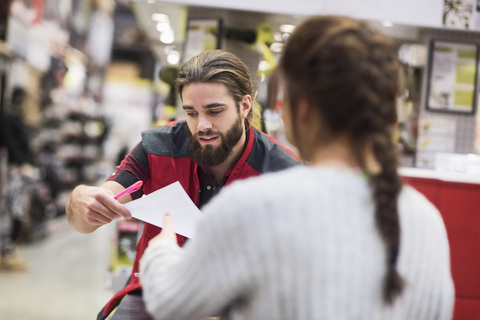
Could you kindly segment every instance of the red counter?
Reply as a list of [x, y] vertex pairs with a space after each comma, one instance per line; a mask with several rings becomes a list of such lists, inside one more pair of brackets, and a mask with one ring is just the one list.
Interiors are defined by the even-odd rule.
[[480, 177], [447, 175], [433, 173], [429, 175], [421, 174], [417, 175], [414, 170], [402, 171], [400, 173], [408, 184], [412, 186], [422, 193], [438, 208], [442, 215], [446, 226], [450, 245], [451, 267], [456, 293], [456, 297], [454, 313], [454, 320], [469, 320], [480, 319], [480, 181]]

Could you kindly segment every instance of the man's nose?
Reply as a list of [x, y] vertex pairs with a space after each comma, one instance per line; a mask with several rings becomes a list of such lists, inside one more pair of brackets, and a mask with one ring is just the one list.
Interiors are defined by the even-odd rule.
[[199, 115], [198, 119], [197, 130], [200, 131], [204, 131], [204, 132], [209, 130], [212, 129], [212, 125], [208, 118], [209, 117], [207, 117], [203, 115]]

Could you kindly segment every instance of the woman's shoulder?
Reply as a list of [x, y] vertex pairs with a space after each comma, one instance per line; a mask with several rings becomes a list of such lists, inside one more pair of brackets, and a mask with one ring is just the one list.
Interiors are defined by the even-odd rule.
[[421, 193], [412, 187], [408, 185], [404, 185], [400, 194], [399, 203], [404, 206], [415, 207], [422, 210], [426, 210], [429, 212], [433, 212], [438, 213], [438, 209]]
[[421, 193], [409, 185], [405, 185], [403, 188], [399, 198], [399, 210], [401, 217], [405, 223], [409, 223], [418, 225], [422, 225], [431, 230], [435, 228], [440, 229], [442, 233], [445, 232], [445, 225], [441, 214], [437, 208]]

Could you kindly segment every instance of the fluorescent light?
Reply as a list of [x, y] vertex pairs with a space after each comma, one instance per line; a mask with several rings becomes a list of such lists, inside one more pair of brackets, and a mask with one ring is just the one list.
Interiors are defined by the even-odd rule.
[[169, 16], [165, 14], [161, 13], [153, 13], [152, 16], [152, 20], [162, 22], [169, 22]]
[[167, 56], [167, 59], [168, 63], [173, 65], [178, 64], [178, 63], [180, 60], [180, 56], [179, 52], [175, 51], [171, 51]]
[[270, 50], [273, 52], [278, 53], [282, 51], [283, 45], [282, 43], [275, 42], [270, 45]]
[[278, 42], [284, 41], [283, 40], [282, 35], [283, 34], [279, 32], [275, 32], [274, 35], [274, 40]]
[[289, 24], [284, 24], [280, 26], [280, 31], [283, 33], [292, 33], [295, 28], [295, 25]]
[[260, 71], [265, 71], [269, 69], [270, 65], [267, 61], [263, 60], [264, 61], [260, 61], [259, 66], [260, 67], [258, 67]]
[[382, 24], [383, 26], [388, 27], [392, 27], [395, 25], [390, 21], [383, 21]]
[[283, 41], [285, 41], [289, 38], [290, 34], [291, 33], [282, 33], [282, 37]]
[[169, 44], [174, 42], [174, 36], [173, 32], [163, 32], [160, 37], [160, 41], [164, 43]]
[[156, 26], [156, 29], [160, 32], [167, 32], [171, 30], [170, 24], [167, 22], [158, 22]]

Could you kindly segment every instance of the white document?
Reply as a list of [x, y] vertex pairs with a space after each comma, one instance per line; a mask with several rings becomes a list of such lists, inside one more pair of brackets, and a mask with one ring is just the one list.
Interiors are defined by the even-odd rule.
[[141, 198], [132, 201], [125, 204], [126, 208], [130, 211], [133, 217], [159, 227], [163, 227], [163, 220], [164, 214], [168, 212], [172, 216], [174, 231], [188, 238], [193, 239], [195, 234], [197, 224], [202, 215], [200, 211], [191, 200], [183, 188], [178, 181], [169, 185], [150, 194], [146, 195]]

